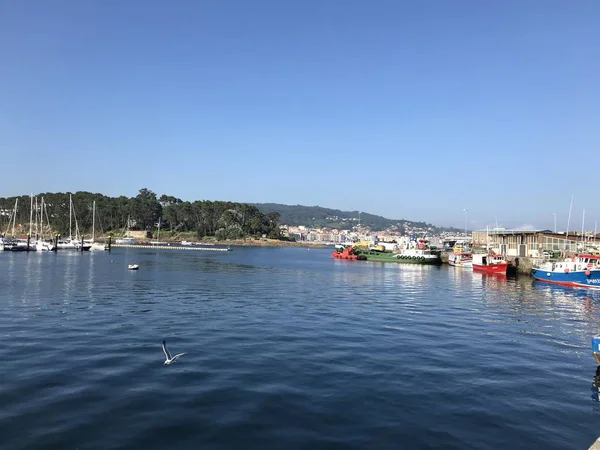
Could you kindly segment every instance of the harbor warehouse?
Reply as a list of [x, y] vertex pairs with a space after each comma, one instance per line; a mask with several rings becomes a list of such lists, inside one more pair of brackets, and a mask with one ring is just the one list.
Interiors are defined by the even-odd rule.
[[581, 245], [581, 237], [575, 233], [567, 235], [566, 233], [554, 233], [548, 230], [524, 230], [514, 229], [494, 228], [494, 229], [474, 231], [472, 235], [473, 243], [473, 247], [485, 247], [486, 245], [490, 248], [505, 256], [520, 257], [541, 257], [544, 252], [578, 252], [578, 241]]

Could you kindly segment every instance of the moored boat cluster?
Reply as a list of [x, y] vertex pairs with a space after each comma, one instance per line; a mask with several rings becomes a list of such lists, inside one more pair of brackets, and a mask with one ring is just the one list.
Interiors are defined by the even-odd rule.
[[[547, 283], [581, 288], [600, 289], [600, 255], [584, 253], [558, 260], [544, 261], [534, 266], [531, 270], [531, 275], [535, 280]], [[410, 242], [406, 247], [389, 250], [383, 245], [364, 243], [355, 243], [348, 245], [337, 245], [332, 255], [336, 259], [359, 260], [416, 264], [426, 264], [441, 265], [443, 261], [441, 256], [442, 252], [429, 246], [428, 239], [418, 239]], [[501, 254], [496, 253], [489, 249], [483, 252], [474, 252], [467, 247], [457, 246], [448, 255], [447, 261], [449, 265], [460, 268], [472, 269], [473, 271], [491, 275], [507, 276], [516, 274], [519, 263], [519, 257], [511, 261]]]

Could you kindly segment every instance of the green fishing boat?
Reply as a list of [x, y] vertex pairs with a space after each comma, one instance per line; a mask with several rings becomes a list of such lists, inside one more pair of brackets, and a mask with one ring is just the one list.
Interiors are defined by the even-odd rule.
[[355, 249], [355, 253], [366, 256], [368, 261], [392, 262], [410, 264], [433, 265], [442, 265], [442, 260], [439, 252], [430, 250], [409, 249], [403, 250], [399, 253], [383, 252]]
[[442, 265], [442, 260], [440, 251], [432, 250], [427, 239], [419, 239], [408, 244], [409, 248], [402, 249], [398, 252], [379, 251], [371, 249], [367, 249], [363, 247], [355, 248], [355, 253], [365, 256], [369, 261], [393, 262], [409, 264], [434, 265]]

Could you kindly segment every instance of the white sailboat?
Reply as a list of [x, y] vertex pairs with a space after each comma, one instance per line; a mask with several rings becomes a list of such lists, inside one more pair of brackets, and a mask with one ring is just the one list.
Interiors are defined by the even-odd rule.
[[[85, 243], [79, 234], [78, 224], [73, 206], [72, 197], [70, 194], [69, 209], [69, 239], [59, 239], [57, 245], [58, 249], [67, 250], [82, 250], [82, 245], [84, 250], [88, 250], [91, 248], [91, 244]], [[72, 238], [72, 225], [73, 217], [75, 220], [75, 239]]]
[[159, 240], [160, 230], [161, 223], [161, 219], [159, 216], [158, 227], [158, 228], [156, 240], [154, 240], [150, 241], [150, 244], [153, 245], [169, 245], [168, 242], [162, 241]]
[[94, 199], [93, 203], [93, 207], [92, 234], [92, 239], [84, 242], [91, 245], [90, 250], [93, 251], [102, 250], [106, 250], [107, 246], [106, 245], [101, 243], [95, 242], [95, 228], [96, 206], [96, 202]]
[[[53, 251], [55, 247], [55, 243], [50, 239], [44, 239], [44, 221], [43, 223], [44, 216], [44, 212], [46, 212], [46, 217], [48, 220], [46, 205], [42, 196], [39, 209], [37, 203], [37, 196], [36, 198], [36, 217], [35, 228], [36, 234], [35, 244], [37, 252]], [[50, 228], [49, 225], [49, 219], [48, 222], [48, 228]]]
[[115, 244], [122, 245], [134, 245], [138, 244], [137, 240], [130, 235], [130, 226], [129, 228], [130, 220], [130, 216], [128, 216], [127, 223], [127, 229], [126, 236], [123, 238], [116, 239]]
[[[0, 250], [5, 251], [20, 250], [17, 245], [16, 239], [14, 238], [15, 234], [15, 227], [16, 219], [18, 204], [18, 197], [15, 201], [15, 204], [7, 226], [6, 232], [0, 240]], [[7, 235], [9, 234], [9, 230], [11, 230], [11, 222], [12, 224], [12, 229], [10, 239]]]

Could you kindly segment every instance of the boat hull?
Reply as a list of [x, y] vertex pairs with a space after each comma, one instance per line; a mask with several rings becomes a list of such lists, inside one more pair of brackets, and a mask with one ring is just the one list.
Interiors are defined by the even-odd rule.
[[432, 258], [407, 256], [386, 252], [364, 251], [358, 249], [357, 253], [366, 256], [367, 260], [370, 261], [391, 262], [409, 264], [432, 265], [442, 265], [442, 259], [438, 256]]
[[474, 266], [473, 265], [472, 261], [459, 261], [457, 262], [449, 259], [448, 264], [455, 267], [471, 268]]
[[[600, 270], [571, 270], [566, 273], [564, 272], [549, 271], [539, 268], [534, 268], [531, 272], [532, 277], [536, 280], [542, 282], [566, 286], [577, 287], [592, 289], [600, 289]], [[589, 276], [585, 274], [589, 272]]]
[[499, 264], [482, 265], [476, 264], [472, 264], [473, 271], [487, 274], [492, 275], [506, 275], [510, 264], [508, 263], [497, 263]]

